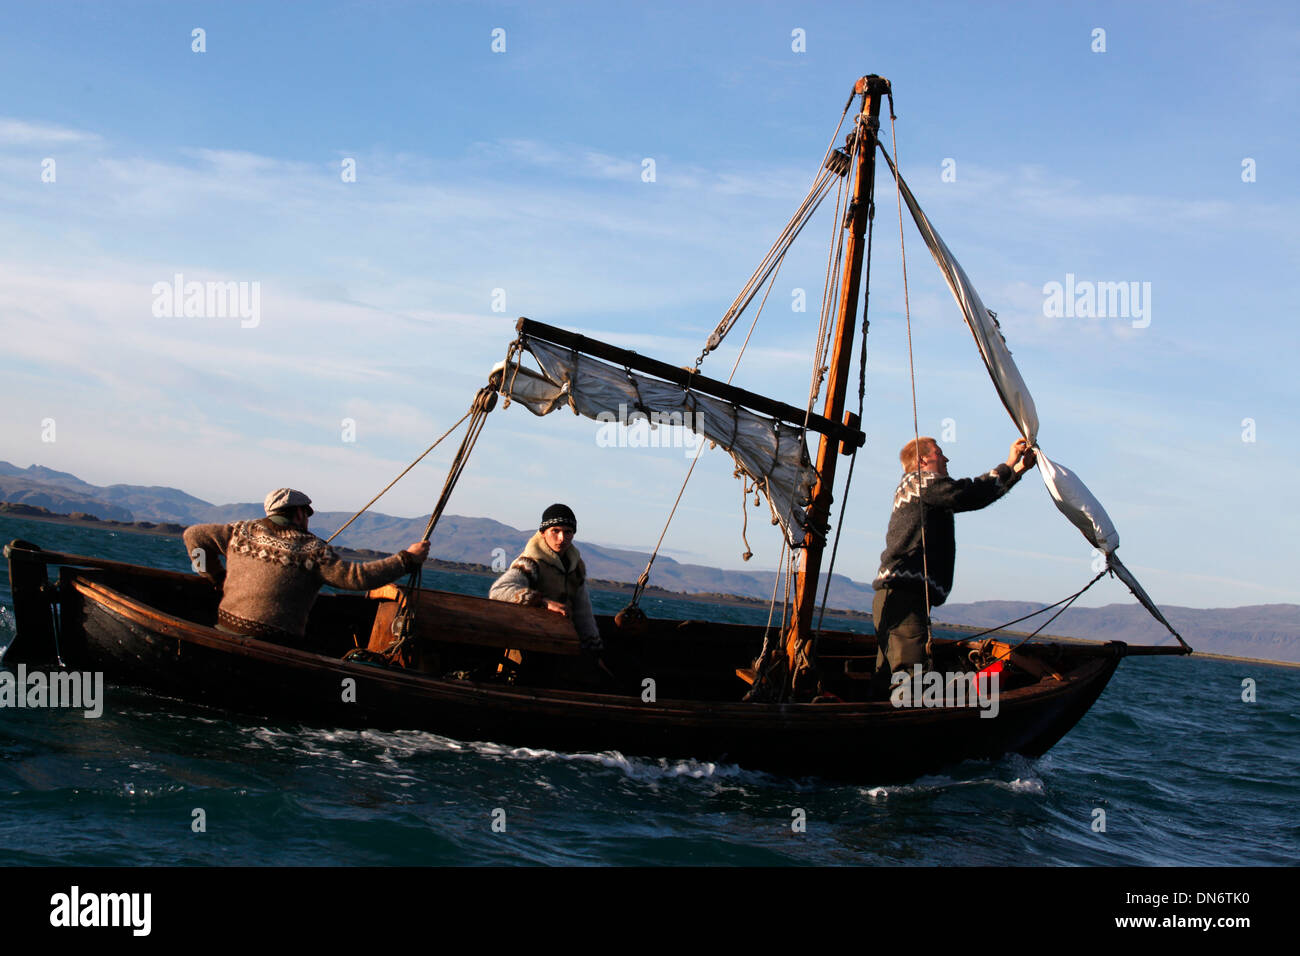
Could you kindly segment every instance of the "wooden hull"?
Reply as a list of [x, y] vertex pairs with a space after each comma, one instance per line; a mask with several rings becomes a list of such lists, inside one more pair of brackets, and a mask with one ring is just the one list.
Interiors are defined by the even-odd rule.
[[[658, 699], [647, 703], [636, 691], [620, 693], [459, 679], [342, 660], [337, 654], [323, 654], [227, 634], [157, 606], [195, 603], [201, 579], [147, 569], [150, 578], [64, 569], [58, 588], [61, 607], [60, 651], [67, 667], [103, 671], [109, 684], [137, 685], [224, 710], [332, 727], [425, 730], [456, 738], [562, 751], [618, 751], [627, 755], [725, 762], [786, 775], [869, 782], [909, 779], [967, 759], [994, 758], [1013, 752], [1034, 757], [1047, 751], [1083, 716], [1102, 691], [1125, 651], [1124, 644], [1093, 646], [1043, 645], [1044, 654], [1055, 654], [1057, 675], [1000, 693], [997, 716], [982, 716], [979, 708], [897, 708], [888, 702], [761, 704], [739, 701], [744, 686], [728, 674], [727, 699], [672, 698], [663, 689], [688, 686], [667, 664], [653, 659], [647, 671], [663, 675]], [[690, 647], [700, 665], [716, 670], [723, 659], [742, 666], [755, 651], [763, 629], [697, 622], [663, 622], [650, 642], [667, 647], [666, 662]], [[318, 613], [338, 620], [365, 610], [365, 597], [322, 596]], [[36, 643], [16, 640], [6, 655], [7, 664], [39, 660]]]

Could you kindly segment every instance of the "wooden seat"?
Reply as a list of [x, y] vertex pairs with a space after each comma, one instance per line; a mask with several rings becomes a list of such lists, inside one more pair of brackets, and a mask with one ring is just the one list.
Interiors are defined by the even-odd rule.
[[[420, 589], [414, 622], [419, 637], [427, 641], [470, 645], [569, 656], [580, 654], [580, 642], [571, 619], [545, 609], [526, 607], [477, 597]], [[368, 592], [368, 596], [380, 602], [372, 627], [368, 650], [383, 651], [396, 639], [392, 632], [392, 625], [408, 596], [409, 591], [394, 584]]]

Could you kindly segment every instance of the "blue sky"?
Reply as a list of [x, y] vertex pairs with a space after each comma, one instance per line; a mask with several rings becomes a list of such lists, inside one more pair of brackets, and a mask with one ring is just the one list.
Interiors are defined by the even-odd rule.
[[[273, 486], [303, 487], [325, 511], [357, 508], [458, 417], [507, 347], [520, 314], [688, 365], [809, 185], [855, 78], [872, 71], [893, 80], [901, 167], [923, 207], [995, 312], [1039, 407], [1042, 447], [1088, 482], [1121, 531], [1121, 555], [1159, 603], [1209, 607], [1299, 601], [1296, 508], [1283, 493], [1296, 485], [1297, 110], [1300, 16], [1285, 3], [963, 4], [159, 4], [17, 4], [0, 10], [0, 376], [0, 458], [68, 470], [92, 482], [172, 485], [216, 502], [258, 500]], [[449, 510], [527, 528], [554, 499], [573, 504], [586, 540], [645, 548], [655, 541], [687, 467], [683, 449], [598, 448], [595, 422], [496, 411]], [[864, 581], [874, 576], [911, 411], [893, 181], [879, 179], [865, 431], [837, 569]], [[1003, 458], [1013, 433], [947, 290], [909, 222], [906, 235], [921, 432], [941, 435], [955, 474], [977, 474]], [[959, 517], [955, 600], [1057, 600], [1090, 578], [1091, 550], [1032, 477], [989, 511]], [[736, 382], [802, 406], [831, 224], [824, 211], [788, 257]], [[740, 493], [728, 457], [707, 451], [664, 547], [679, 559], [740, 568]], [[260, 321], [154, 316], [152, 288], [180, 273], [188, 280], [259, 283]], [[1046, 316], [1044, 286], [1070, 275], [1089, 281], [1151, 283], [1150, 321]], [[438, 494], [448, 455], [424, 463], [377, 506], [390, 514], [424, 514]], [[752, 567], [775, 567], [780, 539], [751, 509]], [[703, 369], [725, 378], [744, 328]], [[1109, 580], [1085, 596], [1090, 605], [1129, 599]], [[807, 290], [808, 312], [791, 310], [794, 289]], [[342, 441], [342, 419], [356, 421], [356, 441]], [[204, 29], [206, 52], [193, 52], [192, 29]]]

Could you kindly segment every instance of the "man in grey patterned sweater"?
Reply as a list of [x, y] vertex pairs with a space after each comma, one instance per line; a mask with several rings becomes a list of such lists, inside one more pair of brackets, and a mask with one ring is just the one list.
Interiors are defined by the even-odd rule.
[[[366, 590], [387, 584], [418, 567], [428, 557], [429, 541], [421, 541], [390, 557], [364, 563], [343, 562], [328, 544], [308, 531], [308, 518], [313, 514], [310, 499], [300, 491], [284, 488], [271, 492], [263, 503], [267, 518], [230, 524], [200, 524], [185, 529], [183, 537], [196, 571], [204, 574], [223, 590], [216, 625], [219, 630], [302, 647], [308, 616], [323, 583], [347, 590]], [[224, 555], [227, 563], [224, 570], [217, 556]]]
[[[980, 510], [1003, 496], [1036, 461], [1036, 455], [1023, 437], [1012, 442], [1006, 462], [977, 477], [954, 480], [948, 476], [947, 458], [932, 437], [921, 437], [906, 444], [899, 455], [905, 473], [896, 491], [879, 572], [874, 580], [873, 621], [879, 642], [873, 690], [876, 696], [887, 696], [890, 673], [921, 663], [930, 670], [928, 642], [929, 624], [927, 608], [943, 605], [952, 587], [955, 557], [954, 512]], [[924, 557], [922, 550], [922, 528], [924, 532]]]

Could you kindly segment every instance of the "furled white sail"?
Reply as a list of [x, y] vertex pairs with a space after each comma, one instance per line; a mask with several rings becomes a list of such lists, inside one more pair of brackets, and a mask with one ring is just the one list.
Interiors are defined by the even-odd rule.
[[[1023, 436], [1032, 444], [1036, 444], [1039, 422], [1034, 402], [1009, 350], [996, 320], [986, 307], [961, 266], [955, 259], [920, 207], [910, 189], [900, 177], [899, 182], [903, 197], [930, 251], [946, 280], [974, 337], [999, 396]], [[1054, 503], [1094, 546], [1109, 554], [1118, 546], [1119, 536], [1105, 510], [1075, 473], [1064, 466], [1047, 459], [1039, 449], [1040, 473]]]
[[1013, 359], [995, 317], [986, 307], [961, 266], [952, 255], [929, 221], [904, 181], [899, 180], [903, 197], [926, 243], [959, 305], [1004, 405], [1023, 435], [1033, 444], [1036, 440], [1039, 423], [1034, 403]]
[[500, 392], [540, 416], [565, 406], [586, 417], [606, 422], [626, 421], [633, 416], [657, 416], [657, 422], [684, 425], [730, 452], [737, 465], [765, 492], [772, 515], [794, 547], [803, 542], [807, 508], [818, 474], [811, 464], [801, 430], [726, 401], [692, 391], [529, 336], [523, 336], [524, 347], [536, 358], [540, 372], [514, 362], [507, 367], [502, 362]]
[[[1033, 400], [1008, 348], [995, 317], [984, 305], [961, 265], [957, 262], [920, 207], [911, 191], [899, 175], [901, 194], [920, 232], [954, 296], [973, 335], [1000, 398], [1021, 433], [1032, 445], [1036, 445], [1039, 422]], [[1088, 541], [1107, 555], [1108, 566], [1129, 588], [1148, 611], [1182, 641], [1132, 574], [1120, 561], [1115, 551], [1119, 544], [1119, 535], [1102, 505], [1073, 471], [1049, 460], [1038, 448], [1039, 472], [1057, 508], [1078, 528]]]
[[1038, 456], [1038, 466], [1048, 491], [1057, 507], [1083, 534], [1092, 545], [1109, 555], [1119, 546], [1119, 535], [1104, 508], [1081, 480], [1071, 471], [1064, 466], [1051, 461], [1039, 449]]

